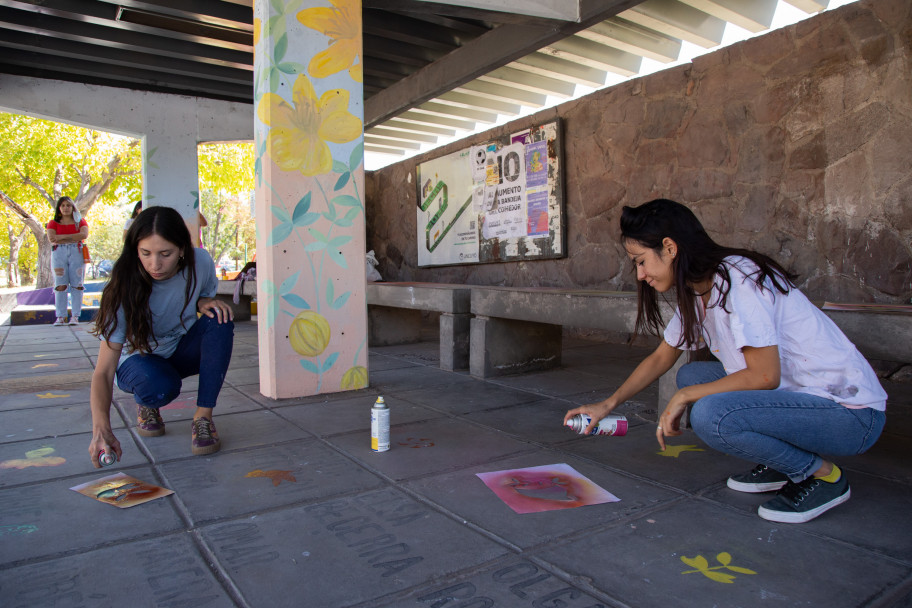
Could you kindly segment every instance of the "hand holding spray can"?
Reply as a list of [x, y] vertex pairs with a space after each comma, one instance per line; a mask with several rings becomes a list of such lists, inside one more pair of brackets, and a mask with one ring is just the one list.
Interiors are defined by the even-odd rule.
[[101, 466], [104, 467], [113, 465], [116, 461], [116, 456], [112, 453], [108, 453], [104, 450], [100, 450], [98, 456], [98, 461]]
[[[610, 414], [601, 419], [598, 424], [589, 434], [592, 435], [623, 436], [627, 433], [628, 424], [626, 416]], [[566, 422], [566, 426], [578, 433], [583, 434], [585, 429], [590, 423], [592, 419], [589, 415], [583, 414], [577, 414]]]
[[371, 410], [371, 448], [373, 451], [382, 452], [390, 449], [390, 409], [386, 404], [382, 396], [378, 396], [376, 401]]

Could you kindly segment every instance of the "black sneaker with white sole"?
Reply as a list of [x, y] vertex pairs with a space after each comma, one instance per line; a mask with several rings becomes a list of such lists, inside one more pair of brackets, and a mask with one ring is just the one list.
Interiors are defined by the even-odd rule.
[[727, 481], [727, 486], [731, 489], [742, 492], [751, 493], [756, 493], [776, 491], [782, 488], [789, 480], [786, 475], [768, 467], [762, 464], [759, 464], [749, 472], [731, 476]]
[[789, 482], [778, 492], [776, 497], [760, 506], [758, 510], [758, 516], [771, 521], [786, 523], [802, 523], [812, 520], [828, 510], [845, 502], [850, 498], [851, 493], [844, 472], [836, 482], [828, 482], [812, 477], [799, 483]]

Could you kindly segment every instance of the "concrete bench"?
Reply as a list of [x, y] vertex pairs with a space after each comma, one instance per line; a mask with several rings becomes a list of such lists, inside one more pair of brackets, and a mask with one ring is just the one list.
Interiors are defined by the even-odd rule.
[[[562, 327], [597, 329], [628, 335], [634, 331], [637, 309], [637, 295], [633, 292], [531, 288], [472, 287], [471, 310], [474, 316], [471, 324], [470, 374], [480, 378], [557, 367], [561, 364]], [[673, 310], [663, 304], [663, 318], [669, 319]]]
[[368, 343], [372, 346], [380, 346], [413, 343], [421, 340], [421, 311], [439, 312], [440, 350], [440, 368], [449, 371], [469, 368], [470, 290], [469, 286], [431, 283], [411, 283], [377, 282], [367, 284], [366, 292], [369, 326]]
[[256, 295], [256, 281], [245, 281], [243, 285], [238, 304], [233, 302], [237, 281], [231, 280], [219, 280], [217, 288], [216, 298], [226, 302], [230, 305], [233, 313], [233, 317], [235, 321], [246, 321], [251, 319], [251, 307], [252, 297]]

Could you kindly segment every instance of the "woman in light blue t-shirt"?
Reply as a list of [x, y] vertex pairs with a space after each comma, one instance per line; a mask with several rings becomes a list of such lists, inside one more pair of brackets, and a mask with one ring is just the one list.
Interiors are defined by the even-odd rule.
[[[624, 207], [621, 222], [622, 243], [634, 265], [638, 283], [637, 333], [662, 334], [664, 339], [612, 396], [601, 402], [570, 410], [564, 421], [581, 412], [593, 417], [588, 433], [600, 419], [670, 370], [683, 351], [707, 348], [716, 360], [691, 362], [682, 367], [677, 376], [678, 388], [659, 419], [655, 436], [664, 452], [666, 437], [681, 435], [680, 422], [687, 407], [693, 405], [690, 421], [697, 435], [713, 448], [758, 464], [752, 471], [730, 477], [726, 483], [732, 490], [754, 493], [778, 491], [777, 496], [760, 506], [757, 514], [768, 520], [789, 523], [807, 522], [850, 498], [850, 488], [839, 467], [819, 455], [854, 455], [868, 450], [881, 434], [885, 420], [886, 394], [869, 364], [833, 322], [796, 289], [793, 275], [767, 256], [748, 250], [725, 247], [713, 242], [691, 210], [673, 201], [658, 199], [637, 207]], [[674, 290], [678, 308], [663, 333], [658, 296]]]
[[229, 304], [215, 298], [217, 283], [213, 261], [206, 250], [193, 248], [188, 230], [180, 213], [168, 207], [155, 206], [140, 212], [128, 230], [122, 253], [112, 268], [111, 278], [103, 292], [94, 332], [101, 340], [91, 391], [93, 434], [89, 449], [93, 463], [98, 467], [100, 451], [121, 457], [121, 446], [111, 430], [110, 415], [113, 382], [117, 382], [120, 389], [133, 394], [138, 408], [137, 433], [147, 438], [165, 434], [165, 424], [158, 410], [179, 396], [183, 378], [199, 374], [197, 406], [191, 425], [191, 452], [197, 456], [219, 451], [221, 445], [212, 417], [230, 360], [233, 342], [233, 317]]

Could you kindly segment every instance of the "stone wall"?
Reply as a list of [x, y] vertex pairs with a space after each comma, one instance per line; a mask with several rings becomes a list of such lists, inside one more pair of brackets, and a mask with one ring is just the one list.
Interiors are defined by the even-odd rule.
[[[912, 2], [907, 0], [869, 0], [826, 12], [790, 27], [722, 49], [682, 66], [623, 83], [367, 175], [367, 247], [376, 251], [385, 281], [428, 281], [490, 285], [633, 289], [633, 275], [617, 239], [620, 208], [663, 196], [691, 205], [717, 242], [766, 252], [800, 275], [799, 286], [814, 300], [908, 303], [912, 294]], [[568, 256], [561, 260], [473, 265], [423, 269], [417, 267], [415, 165], [557, 116], [564, 120], [564, 160]]]

